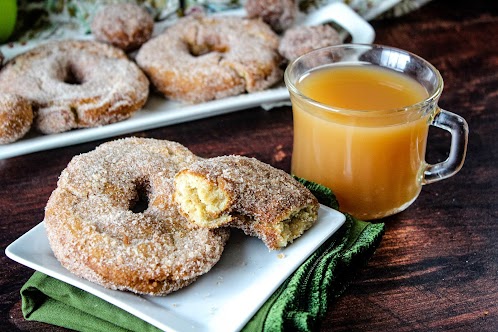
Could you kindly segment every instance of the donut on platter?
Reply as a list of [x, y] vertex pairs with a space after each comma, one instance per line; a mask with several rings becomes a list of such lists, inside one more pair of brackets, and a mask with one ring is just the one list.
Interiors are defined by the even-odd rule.
[[116, 122], [128, 118], [145, 104], [149, 91], [149, 84], [146, 76], [135, 63], [128, 59], [123, 51], [110, 45], [94, 41], [63, 40], [50, 42], [39, 46], [10, 60], [0, 72], [0, 91], [19, 95], [31, 102], [35, 116], [35, 127], [41, 132], [46, 134], [62, 132], [77, 128], [94, 127]]
[[279, 48], [279, 52], [286, 60], [291, 61], [304, 54], [316, 49], [324, 47], [336, 45], [341, 43], [341, 39], [337, 31], [329, 25], [323, 24], [324, 25], [310, 26], [304, 26], [294, 27], [286, 30], [280, 42]]
[[33, 114], [31, 104], [25, 99], [17, 95], [0, 92], [0, 144], [5, 144], [13, 142], [21, 138], [30, 130], [33, 119]]
[[291, 27], [294, 23], [299, 10], [298, 9], [298, 2], [295, 0], [247, 0], [244, 6], [249, 18], [261, 18], [266, 23], [270, 25], [274, 31], [280, 33]]
[[160, 35], [146, 42], [140, 49], [136, 58], [137, 63], [147, 74], [156, 88], [169, 99], [192, 103], [198, 103], [243, 93], [264, 90], [282, 79], [282, 72], [280, 68], [281, 58], [278, 52], [279, 38], [268, 25], [260, 20], [229, 16], [210, 16], [194, 15], [179, 19], [175, 24], [168, 28]]
[[125, 51], [132, 51], [138, 48], [150, 38], [152, 34], [154, 26], [154, 20], [151, 14], [145, 9], [136, 4], [130, 3], [118, 3], [104, 6], [94, 17], [91, 24], [91, 31], [97, 40], [108, 43]]

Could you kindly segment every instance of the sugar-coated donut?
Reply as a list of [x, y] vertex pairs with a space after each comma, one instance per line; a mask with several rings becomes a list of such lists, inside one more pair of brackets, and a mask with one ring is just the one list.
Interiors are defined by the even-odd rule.
[[33, 114], [31, 104], [25, 99], [17, 95], [0, 92], [0, 144], [4, 144], [13, 142], [24, 136], [30, 130], [33, 119]]
[[102, 144], [93, 151], [74, 157], [60, 176], [58, 183], [47, 204], [44, 221], [50, 245], [56, 257], [65, 268], [79, 276], [112, 289], [126, 290], [144, 294], [163, 295], [190, 284], [200, 275], [207, 272], [219, 260], [229, 235], [226, 229], [211, 230], [204, 228], [193, 228], [179, 213], [172, 201], [174, 173], [200, 159], [179, 143], [142, 138], [126, 138]]
[[0, 73], [0, 91], [17, 94], [32, 102], [36, 128], [43, 133], [57, 133], [76, 128], [93, 127], [108, 124], [128, 118], [134, 112], [142, 107], [148, 98], [149, 84], [147, 78], [137, 65], [127, 58], [123, 51], [110, 45], [94, 41], [65, 40], [48, 42], [16, 57], [7, 63]]
[[136, 58], [137, 63], [148, 75], [155, 87], [169, 99], [194, 103], [202, 102], [234, 95], [262, 90], [282, 79], [282, 72], [279, 66], [282, 59], [278, 53], [279, 37], [262, 20], [228, 16], [188, 16], [180, 19], [160, 35], [150, 40], [141, 47]]
[[244, 7], [249, 18], [260, 18], [265, 22], [271, 26], [274, 31], [280, 33], [291, 27], [294, 23], [299, 10], [298, 9], [298, 2], [295, 0], [246, 0]]
[[98, 12], [93, 19], [91, 25], [91, 30], [96, 39], [110, 44], [126, 51], [131, 51], [137, 49], [151, 37], [154, 26], [154, 19], [145, 9], [136, 4], [129, 3], [108, 4]]
[[287, 173], [255, 159], [241, 156], [224, 156], [197, 161], [176, 174], [175, 178], [173, 198], [182, 214], [190, 221], [201, 227], [214, 228], [226, 225], [241, 228], [247, 235], [260, 237], [269, 249], [278, 249], [286, 246], [301, 235], [314, 224], [317, 219], [319, 205], [317, 199], [309, 190]]
[[341, 43], [341, 39], [337, 31], [329, 25], [323, 24], [325, 25], [309, 26], [301, 26], [288, 29], [284, 34], [280, 42], [279, 49], [280, 54], [287, 60], [291, 61], [304, 54], [316, 49], [324, 47], [336, 45]]

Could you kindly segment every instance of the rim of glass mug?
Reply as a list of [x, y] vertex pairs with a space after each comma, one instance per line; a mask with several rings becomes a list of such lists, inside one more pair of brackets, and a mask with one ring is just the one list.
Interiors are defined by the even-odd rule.
[[[383, 116], [416, 110], [429, 110], [426, 105], [432, 105], [436, 104], [443, 91], [444, 85], [443, 79], [439, 71], [429, 62], [423, 58], [413, 53], [398, 48], [376, 44], [366, 44], [351, 43], [347, 44], [341, 44], [320, 48], [309, 52], [300, 56], [289, 63], [284, 73], [284, 80], [287, 87], [292, 93], [312, 104], [328, 111], [358, 117], [368, 117]], [[363, 110], [354, 110], [346, 108], [334, 107], [317, 101], [301, 93], [296, 87], [295, 82], [304, 76], [305, 73], [320, 68], [320, 66], [329, 66], [334, 63], [330, 58], [322, 58], [330, 61], [319, 66], [314, 65], [293, 79], [291, 77], [292, 73], [296, 68], [300, 64], [307, 58], [325, 52], [344, 50], [388, 50], [394, 53], [416, 59], [425, 65], [429, 71], [433, 74], [436, 81], [435, 87], [429, 92], [429, 96], [420, 102], [404, 107], [382, 110], [368, 110], [368, 113]], [[376, 65], [398, 71], [399, 68], [388, 64], [373, 63]], [[370, 62], [353, 59], [350, 64], [366, 63]], [[341, 64], [347, 64], [347, 62], [341, 62]]]
[[[461, 116], [442, 109], [437, 104], [442, 93], [444, 84], [441, 74], [430, 62], [415, 54], [398, 48], [376, 44], [351, 44], [342, 44], [316, 49], [300, 56], [289, 63], [284, 73], [284, 81], [290, 93], [304, 101], [317, 107], [322, 110], [343, 116], [349, 116], [357, 118], [396, 116], [410, 114], [430, 114], [429, 124], [445, 130], [451, 133], [451, 143], [449, 156], [445, 161], [434, 164], [425, 163], [421, 184], [429, 184], [453, 176], [462, 168], [466, 155], [468, 139], [468, 124]], [[354, 51], [353, 55], [363, 54], [372, 51], [388, 51], [392, 54], [401, 55], [405, 59], [395, 58], [384, 58], [382, 63], [362, 60], [357, 57], [347, 62], [340, 61], [341, 65], [348, 64], [372, 64], [398, 71], [404, 74], [409, 74], [403, 70], [410, 63], [409, 59], [415, 59], [427, 69], [432, 75], [433, 80], [423, 83], [417, 74], [413, 78], [427, 89], [429, 96], [420, 102], [405, 107], [383, 110], [354, 110], [327, 105], [314, 100], [300, 92], [296, 86], [296, 82], [309, 72], [332, 64], [338, 59], [330, 58], [331, 54], [338, 54], [342, 57], [346, 54], [345, 51]], [[321, 53], [330, 57], [321, 57], [328, 62], [323, 63], [310, 61], [308, 68], [302, 64], [307, 58], [314, 57]], [[297, 69], [303, 71], [298, 75], [294, 75]], [[421, 69], [421, 66], [414, 66], [413, 70]], [[362, 54], [357, 50], [363, 50]], [[427, 84], [431, 85], [429, 90]]]

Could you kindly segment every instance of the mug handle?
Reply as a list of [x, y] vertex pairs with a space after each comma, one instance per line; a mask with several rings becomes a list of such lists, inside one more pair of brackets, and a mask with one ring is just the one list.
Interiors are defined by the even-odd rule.
[[468, 137], [468, 125], [464, 118], [458, 115], [448, 111], [441, 109], [440, 110], [433, 119], [431, 125], [448, 131], [451, 135], [451, 140], [450, 153], [447, 159], [441, 163], [433, 164], [427, 164], [423, 175], [422, 184], [429, 184], [452, 176], [458, 172], [463, 165], [465, 158], [467, 149]]

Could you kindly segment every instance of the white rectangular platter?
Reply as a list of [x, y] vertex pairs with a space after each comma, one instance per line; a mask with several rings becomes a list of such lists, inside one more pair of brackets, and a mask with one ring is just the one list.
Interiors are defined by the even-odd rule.
[[43, 223], [37, 225], [6, 248], [6, 255], [13, 260], [84, 290], [123, 309], [157, 327], [166, 331], [237, 331], [243, 327], [277, 288], [322, 244], [342, 226], [346, 217], [335, 210], [321, 205], [318, 220], [315, 225], [285, 249], [271, 252], [259, 239], [246, 236], [240, 231], [233, 231], [221, 259], [209, 272], [187, 287], [163, 297], [141, 296], [126, 292], [110, 290], [73, 275], [60, 265], [54, 256], [50, 248]]
[[[275, 87], [263, 91], [192, 105], [173, 102], [152, 93], [143, 109], [137, 112], [130, 118], [124, 121], [100, 127], [74, 130], [58, 134], [44, 135], [28, 134], [28, 136], [16, 142], [0, 146], [0, 159], [4, 159], [35, 152], [92, 141], [165, 126], [228, 113], [263, 105], [275, 105], [281, 103], [290, 104], [288, 92], [283, 83]], [[334, 2], [300, 19], [298, 24], [309, 25], [332, 22], [343, 28], [343, 40], [348, 34], [351, 38], [351, 42], [367, 44], [373, 42], [375, 35], [372, 26], [342, 2]], [[33, 47], [37, 43], [29, 43], [25, 45], [16, 45], [12, 47], [5, 45], [0, 48], [7, 60]], [[243, 15], [239, 11], [236, 15]]]

